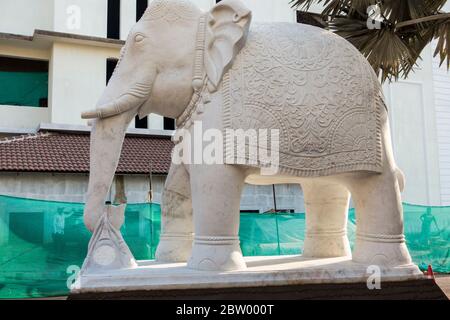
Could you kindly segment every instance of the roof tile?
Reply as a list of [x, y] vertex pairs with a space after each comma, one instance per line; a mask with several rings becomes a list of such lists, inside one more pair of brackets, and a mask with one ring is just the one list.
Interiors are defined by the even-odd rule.
[[[0, 171], [54, 172], [60, 172], [85, 173], [89, 172], [89, 156], [90, 136], [86, 134], [58, 133], [48, 133], [44, 132], [33, 135], [26, 135], [0, 140]], [[174, 145], [169, 138], [161, 137], [141, 137], [127, 136], [124, 141], [122, 152], [116, 174], [148, 174], [151, 167], [153, 174], [167, 174], [171, 163], [171, 153]]]

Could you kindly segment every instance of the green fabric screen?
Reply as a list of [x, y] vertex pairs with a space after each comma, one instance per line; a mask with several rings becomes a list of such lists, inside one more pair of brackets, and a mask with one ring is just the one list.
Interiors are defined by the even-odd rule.
[[[67, 283], [76, 268], [82, 265], [90, 235], [83, 223], [83, 204], [45, 201], [0, 196], [0, 298], [23, 298], [68, 295]], [[435, 271], [450, 273], [450, 207], [429, 207], [404, 204], [405, 234], [408, 246], [414, 262], [424, 270], [430, 263]], [[294, 214], [266, 214], [242, 213], [241, 218], [240, 233], [241, 245], [244, 255], [274, 255], [299, 254], [303, 245], [305, 224], [305, 215], [300, 213]], [[137, 260], [153, 259], [159, 238], [160, 230], [160, 207], [156, 204], [128, 204], [126, 211], [126, 219], [121, 232]], [[356, 227], [354, 210], [349, 211], [348, 233], [351, 244], [353, 245]]]
[[40, 107], [40, 99], [48, 99], [48, 72], [20, 72], [0, 71], [0, 105], [8, 105], [23, 106]]

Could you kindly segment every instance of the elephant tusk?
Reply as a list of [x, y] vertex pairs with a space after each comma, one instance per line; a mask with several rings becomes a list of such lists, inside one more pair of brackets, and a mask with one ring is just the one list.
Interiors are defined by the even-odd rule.
[[84, 112], [81, 114], [81, 118], [84, 119], [102, 119], [114, 116], [119, 114], [125, 111], [125, 110], [122, 111], [117, 105], [113, 103], [114, 104], [110, 105], [94, 110]]
[[[113, 102], [105, 105], [97, 109], [84, 112], [80, 115], [82, 119], [102, 119], [111, 117], [120, 114], [129, 110], [134, 107], [134, 103], [127, 103], [127, 98], [123, 99], [120, 99]], [[124, 104], [126, 107], [124, 108]]]
[[101, 115], [101, 111], [99, 110], [90, 110], [92, 111], [87, 111], [82, 113], [81, 116], [82, 119], [91, 119], [102, 118]]
[[102, 119], [114, 116], [128, 111], [141, 104], [150, 96], [151, 86], [137, 83], [135, 87], [128, 92], [112, 102], [106, 104], [97, 109], [84, 112], [80, 115], [82, 119]]

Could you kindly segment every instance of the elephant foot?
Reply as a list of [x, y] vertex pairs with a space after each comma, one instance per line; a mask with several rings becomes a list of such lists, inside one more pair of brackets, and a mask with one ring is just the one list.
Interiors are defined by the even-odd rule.
[[336, 257], [351, 256], [351, 250], [348, 238], [344, 230], [337, 232], [326, 231], [316, 232], [307, 232], [305, 238], [304, 247], [302, 257], [318, 258], [325, 258]]
[[188, 267], [192, 269], [206, 271], [234, 271], [246, 269], [246, 264], [243, 258], [242, 252], [239, 243], [239, 237], [207, 236], [195, 236], [191, 257], [188, 262]]
[[403, 235], [364, 234], [358, 234], [356, 240], [352, 258], [354, 262], [370, 265], [376, 265], [380, 267], [393, 267], [411, 264], [412, 262], [408, 249], [407, 249]]
[[186, 262], [191, 254], [193, 238], [193, 234], [185, 233], [165, 233], [160, 235], [160, 241], [157, 248], [155, 255], [156, 261], [163, 262]]

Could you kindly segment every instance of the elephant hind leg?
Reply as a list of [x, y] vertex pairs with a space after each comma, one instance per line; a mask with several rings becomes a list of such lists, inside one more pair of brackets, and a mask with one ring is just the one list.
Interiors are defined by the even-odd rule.
[[356, 239], [353, 255], [353, 259], [355, 262], [373, 265], [386, 266], [397, 266], [411, 263], [411, 259], [407, 248], [405, 242], [403, 231], [403, 213], [400, 192], [401, 182], [397, 170], [386, 168], [382, 174], [373, 174], [367, 177], [354, 180], [349, 186], [352, 193], [353, 200], [356, 210], [356, 218], [357, 222]]
[[389, 127], [386, 113], [384, 113], [382, 133], [383, 149], [383, 166], [381, 174], [356, 174], [351, 177], [347, 184], [352, 196], [356, 211], [357, 228], [355, 245], [353, 253], [353, 261], [361, 263], [383, 266], [397, 266], [411, 263], [411, 258], [407, 249], [403, 232], [403, 211], [400, 193], [405, 183], [403, 174], [397, 167], [394, 160]]
[[191, 254], [193, 237], [192, 205], [189, 178], [189, 175], [185, 167], [181, 165], [172, 165], [169, 172], [165, 185], [162, 197], [161, 235], [155, 256], [156, 260], [160, 262], [186, 262]]
[[319, 258], [331, 257], [350, 256], [351, 252], [349, 242], [347, 236], [347, 221], [349, 201], [350, 195], [348, 190], [343, 186], [339, 184], [318, 179], [312, 179], [301, 184], [304, 193], [306, 212], [306, 226], [304, 247], [303, 254], [304, 257]]

